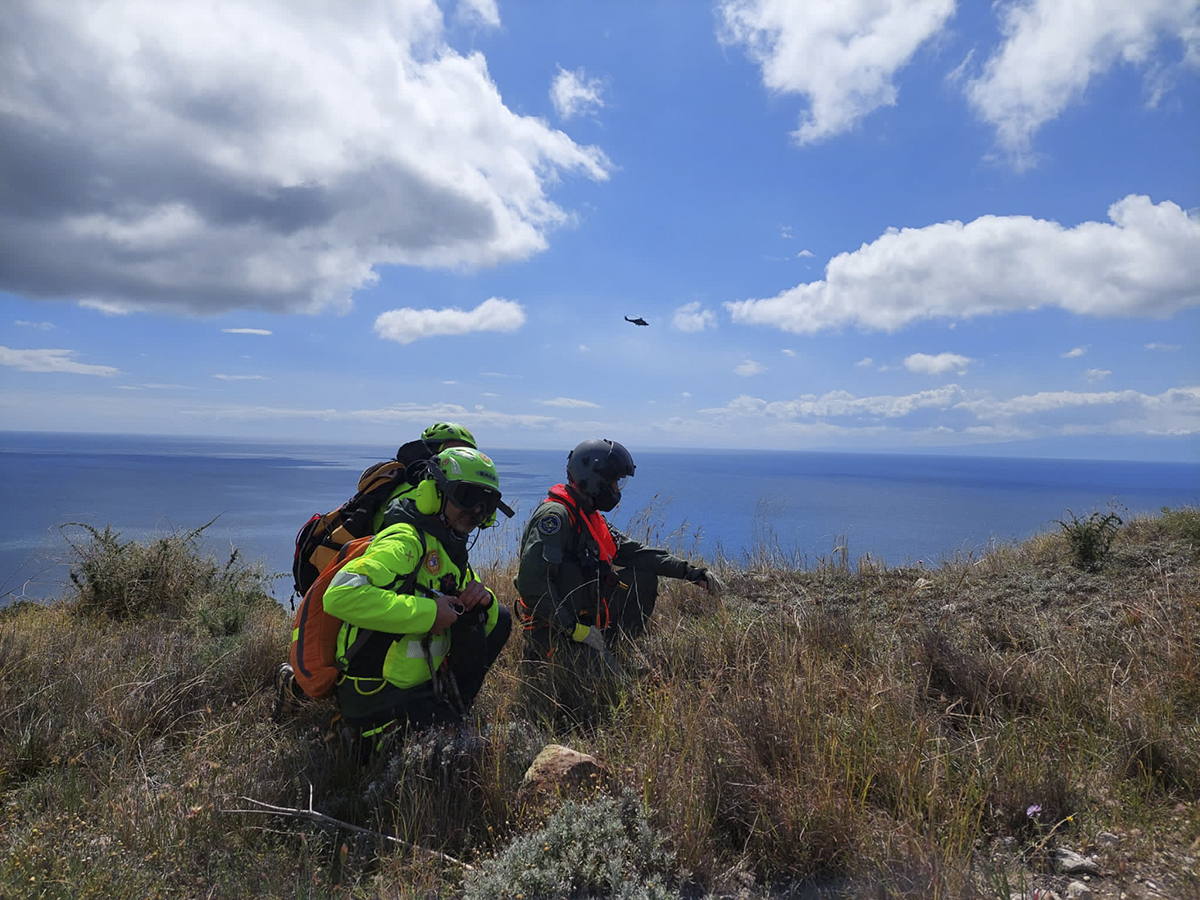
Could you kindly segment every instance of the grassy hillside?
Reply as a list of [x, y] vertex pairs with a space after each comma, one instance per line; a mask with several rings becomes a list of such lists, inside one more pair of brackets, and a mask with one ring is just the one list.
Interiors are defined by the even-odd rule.
[[[291, 615], [268, 597], [266, 575], [236, 558], [221, 562], [197, 554], [194, 532], [139, 544], [99, 530], [78, 541], [71, 596], [52, 606], [20, 605], [0, 611], [0, 896], [25, 897], [740, 897], [1017, 897], [1040, 888], [1098, 897], [1200, 896], [1200, 511], [1188, 508], [1126, 523], [1098, 514], [1065, 522], [1062, 531], [935, 567], [889, 568], [842, 557], [803, 566], [768, 546], [741, 560], [713, 560], [731, 589], [719, 604], [692, 587], [668, 581], [649, 634], [626, 658], [637, 678], [625, 701], [592, 730], [557, 735], [525, 713], [517, 687], [518, 634], [506, 649], [464, 734], [424, 736], [380, 764], [357, 768], [328, 736], [332, 707], [314, 703], [282, 725], [270, 721], [271, 675], [286, 653]], [[535, 753], [551, 740], [596, 755], [619, 788], [572, 803], [555, 815], [518, 801], [519, 781]], [[1093, 856], [1099, 875], [1062, 875], [1053, 861], [1062, 848]], [[480, 574], [511, 605], [513, 571], [500, 565]], [[314, 812], [300, 817], [269, 813], [261, 804]]]

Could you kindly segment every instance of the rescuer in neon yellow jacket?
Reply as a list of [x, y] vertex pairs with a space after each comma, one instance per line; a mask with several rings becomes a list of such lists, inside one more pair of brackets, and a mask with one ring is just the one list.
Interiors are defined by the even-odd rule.
[[338, 659], [345, 668], [336, 691], [343, 720], [377, 747], [379, 738], [396, 728], [403, 730], [456, 721], [466, 712], [511, 632], [511, 616], [469, 566], [466, 539], [474, 529], [494, 525], [497, 511], [513, 515], [501, 498], [498, 476], [492, 459], [472, 448], [451, 448], [438, 453], [424, 480], [403, 503], [398, 520], [378, 534], [361, 556], [348, 562], [336, 575], [323, 597], [326, 611], [343, 621], [338, 640]]

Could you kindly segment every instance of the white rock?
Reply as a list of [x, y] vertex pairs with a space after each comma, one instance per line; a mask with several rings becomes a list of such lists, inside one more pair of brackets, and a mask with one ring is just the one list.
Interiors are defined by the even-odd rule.
[[1062, 874], [1099, 875], [1099, 867], [1096, 862], [1075, 852], [1065, 848], [1057, 848], [1052, 855], [1052, 859], [1055, 869]]
[[1088, 885], [1078, 881], [1073, 881], [1068, 886], [1065, 893], [1067, 900], [1092, 900], [1093, 893]]

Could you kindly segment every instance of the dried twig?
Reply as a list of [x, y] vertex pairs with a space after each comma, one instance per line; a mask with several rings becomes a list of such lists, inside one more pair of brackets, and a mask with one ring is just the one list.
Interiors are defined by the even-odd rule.
[[313, 807], [312, 787], [310, 784], [309, 801], [307, 809], [276, 806], [250, 797], [241, 796], [240, 799], [255, 805], [253, 809], [237, 808], [220, 810], [224, 813], [275, 815], [306, 820], [347, 829], [353, 832], [370, 835], [437, 858], [456, 865], [465, 870], [474, 870], [472, 865], [447, 854], [408, 842], [396, 837], [348, 823], [320, 812]]

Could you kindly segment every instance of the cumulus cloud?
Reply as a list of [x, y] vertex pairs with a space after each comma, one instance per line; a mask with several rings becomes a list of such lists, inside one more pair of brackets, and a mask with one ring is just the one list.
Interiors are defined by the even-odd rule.
[[562, 397], [552, 399], [536, 401], [544, 405], [565, 408], [600, 408], [599, 404], [592, 402], [578, 399]]
[[933, 375], [942, 375], [952, 371], [960, 375], [965, 374], [968, 366], [972, 361], [969, 357], [951, 353], [945, 352], [935, 355], [920, 353], [913, 354], [905, 358], [904, 363], [905, 368], [912, 372]]
[[895, 104], [897, 92], [893, 79], [928, 38], [940, 31], [954, 12], [955, 0], [838, 0], [834, 2], [797, 3], [792, 0], [721, 0], [719, 38], [728, 44], [741, 46], [760, 67], [764, 86], [774, 93], [803, 95], [809, 105], [792, 137], [801, 145], [816, 142], [849, 130], [874, 109]]
[[701, 308], [700, 302], [691, 302], [675, 309], [671, 325], [676, 330], [689, 333], [699, 332], [709, 328], [715, 328], [717, 324], [715, 312]]
[[863, 368], [869, 367], [874, 364], [873, 358], [869, 357], [864, 357], [856, 362], [854, 366]]
[[1061, 357], [1065, 359], [1069, 359], [1082, 357], [1086, 352], [1086, 348], [1082, 347], [1076, 347], [1062, 354]]
[[1112, 374], [1111, 370], [1096, 368], [1090, 368], [1084, 373], [1088, 381], [1096, 382], [1103, 380]]
[[750, 377], [761, 374], [768, 370], [765, 366], [753, 360], [747, 359], [737, 366], [734, 370], [735, 374], [744, 377]]
[[[239, 308], [286, 311], [346, 308], [354, 290], [372, 282], [376, 265], [475, 267], [523, 259], [546, 247], [548, 233], [572, 218], [549, 197], [547, 188], [569, 174], [603, 181], [611, 166], [599, 148], [582, 146], [536, 117], [518, 115], [505, 106], [480, 52], [460, 53], [446, 43], [443, 16], [435, 0], [395, 0], [386, 4], [301, 4], [272, 0], [249, 4], [226, 0], [201, 4], [10, 0], [0, 30], [0, 134], [8, 187], [0, 215], [0, 289], [38, 298], [88, 298], [103, 309], [216, 312]], [[466, 6], [487, 19], [496, 4], [475, 0]]]
[[1133, 64], [1159, 73], [1162, 64], [1154, 58], [1159, 43], [1183, 42], [1186, 64], [1200, 66], [1200, 3], [1195, 0], [1095, 0], [1071, 3], [1051, 0], [1008, 0], [999, 7], [1004, 43], [985, 63], [982, 74], [967, 84], [967, 97], [978, 114], [996, 129], [999, 143], [1018, 163], [1025, 162], [1034, 135], [1039, 127], [1060, 115], [1066, 107], [1082, 97], [1089, 83], [1119, 63]]
[[952, 221], [919, 228], [890, 229], [874, 242], [834, 257], [825, 268], [825, 279], [800, 285], [773, 297], [724, 303], [736, 323], [772, 326], [796, 334], [850, 326], [871, 330], [893, 331], [917, 321], [936, 318], [964, 319], [1054, 306], [1079, 315], [1165, 317], [1200, 303], [1200, 214], [1187, 212], [1168, 200], [1155, 204], [1146, 196], [1129, 195], [1108, 208], [1110, 223], [1088, 222], [1068, 228], [1056, 222], [1023, 216], [984, 216], [967, 223]]
[[597, 79], [589, 78], [582, 69], [568, 71], [559, 66], [551, 85], [550, 98], [560, 118], [567, 120], [579, 115], [590, 114], [604, 107], [602, 83]]
[[374, 329], [381, 337], [402, 344], [408, 344], [424, 338], [480, 332], [514, 332], [524, 324], [526, 318], [523, 307], [518, 302], [491, 297], [472, 310], [462, 310], [457, 308], [439, 309], [421, 309], [403, 308], [384, 312], [376, 318]]
[[269, 330], [252, 328], [224, 328], [221, 332], [232, 334], [242, 334], [264, 336], [270, 336], [273, 332]]
[[74, 360], [76, 351], [65, 349], [41, 349], [19, 350], [0, 345], [0, 365], [12, 367], [20, 371], [42, 373], [62, 373], [101, 376], [110, 376], [118, 374], [120, 370], [114, 367], [81, 363]]

